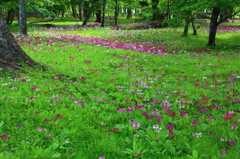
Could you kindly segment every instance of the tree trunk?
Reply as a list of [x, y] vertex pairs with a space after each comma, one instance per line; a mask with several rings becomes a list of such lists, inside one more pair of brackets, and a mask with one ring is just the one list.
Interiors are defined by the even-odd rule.
[[160, 20], [159, 19], [159, 15], [158, 6], [157, 8], [159, 1], [160, 0], [152, 0], [152, 13], [153, 11], [152, 17], [152, 21]]
[[185, 22], [184, 30], [182, 36], [187, 36], [188, 34], [188, 28], [190, 21], [190, 15], [186, 15]]
[[6, 24], [7, 24], [11, 25], [14, 19], [14, 13], [15, 13], [14, 9], [10, 9], [7, 13]]
[[197, 31], [196, 28], [194, 24], [194, 15], [192, 13], [191, 18], [191, 20], [193, 32], [193, 35], [197, 35]]
[[104, 27], [105, 25], [105, 17], [106, 5], [106, 1], [108, 0], [103, 0], [103, 9], [102, 18], [102, 22], [101, 27]]
[[79, 16], [77, 16], [77, 12], [75, 7], [74, 4], [71, 4], [72, 8], [72, 15], [75, 19]]
[[[79, 4], [79, 19], [81, 22], [83, 17], [82, 10], [82, 4]], [[81, 3], [81, 0], [79, 0], [79, 3]]]
[[89, 9], [90, 9], [89, 5], [89, 1], [84, 1], [83, 10], [83, 17], [86, 18], [88, 14]]
[[25, 0], [19, 0], [19, 22], [20, 34], [27, 35], [27, 25], [26, 21], [27, 21], [26, 13], [25, 4]]
[[114, 14], [115, 27], [116, 26], [118, 26], [117, 18], [118, 18], [119, 11], [118, 8], [119, 10], [118, 4], [118, 0], [115, 0]]
[[21, 64], [19, 63], [24, 63], [32, 67], [36, 66], [40, 66], [40, 64], [31, 59], [21, 48], [17, 43], [14, 38], [13, 36], [4, 22], [3, 14], [1, 8], [0, 9], [0, 66], [1, 70], [8, 70], [14, 72], [21, 69]]
[[97, 10], [96, 13], [96, 21], [94, 22], [98, 22], [101, 23], [102, 21], [101, 14], [101, 10]]
[[87, 16], [84, 21], [82, 25], [84, 26], [88, 24], [87, 23], [89, 20], [95, 7], [96, 3], [98, 0], [93, 0], [90, 8], [89, 8]]
[[127, 15], [126, 19], [131, 19], [132, 17], [132, 10], [133, 9], [129, 8], [127, 10]]
[[214, 46], [216, 46], [215, 41], [216, 34], [217, 28], [219, 24], [218, 22], [218, 18], [220, 13], [220, 8], [213, 8], [213, 9], [210, 22], [209, 38], [208, 43], [207, 45]]

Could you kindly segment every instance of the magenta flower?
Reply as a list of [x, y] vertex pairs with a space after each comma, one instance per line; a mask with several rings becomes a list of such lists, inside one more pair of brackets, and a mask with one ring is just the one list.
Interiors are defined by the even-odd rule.
[[166, 126], [167, 130], [170, 130], [168, 131], [172, 132], [174, 128], [174, 124], [170, 124]]
[[193, 126], [197, 125], [198, 123], [198, 121], [192, 121]]
[[23, 125], [19, 125], [21, 126], [15, 127], [19, 129], [22, 128]]
[[115, 110], [118, 112], [122, 112], [125, 108], [121, 108], [119, 109]]
[[44, 137], [49, 137], [53, 136], [49, 134]]
[[143, 112], [142, 115], [144, 116], [148, 115], [148, 112]]
[[231, 141], [230, 140], [229, 145], [230, 145], [234, 146], [236, 143], [237, 142]]
[[131, 124], [135, 123], [135, 121], [136, 120], [132, 119], [128, 122]]
[[151, 111], [153, 115], [154, 115], [158, 114], [158, 110], [154, 109]]
[[222, 152], [227, 152], [228, 150], [229, 149], [226, 148], [222, 149]]
[[0, 136], [4, 139], [9, 139], [11, 138], [6, 135], [4, 134]]

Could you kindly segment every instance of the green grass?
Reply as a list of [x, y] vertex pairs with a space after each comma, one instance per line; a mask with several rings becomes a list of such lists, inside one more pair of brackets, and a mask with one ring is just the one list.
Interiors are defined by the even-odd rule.
[[[94, 30], [90, 29], [85, 30], [61, 31], [40, 30], [30, 26], [29, 37], [20, 37], [16, 39], [26, 53], [38, 62], [50, 65], [54, 70], [45, 71], [26, 68], [29, 73], [21, 73], [21, 77], [15, 77], [7, 73], [0, 72], [1, 94], [0, 111], [0, 135], [5, 135], [0, 138], [0, 158], [18, 159], [25, 158], [56, 158], [91, 159], [103, 157], [107, 159], [139, 158], [154, 159], [162, 158], [167, 159], [192, 159], [221, 158], [223, 154], [228, 159], [239, 158], [239, 108], [240, 99], [239, 94], [240, 67], [239, 58], [240, 51], [238, 47], [240, 30], [234, 30], [230, 32], [217, 34], [217, 47], [207, 47], [207, 32], [203, 24], [197, 36], [180, 37], [182, 28], [168, 28], [152, 30], [124, 30], [116, 31], [98, 28]], [[162, 50], [168, 53], [156, 55], [156, 50]], [[144, 47], [145, 52], [134, 51]], [[157, 132], [156, 125], [162, 128], [160, 132]], [[170, 125], [174, 125], [174, 129], [169, 129]], [[170, 107], [163, 107], [164, 103]], [[73, 24], [68, 21], [68, 26]], [[226, 137], [227, 141], [221, 141]], [[16, 31], [13, 26], [12, 31]], [[65, 24], [55, 23], [59, 25]], [[94, 37], [95, 41], [91, 41]]]

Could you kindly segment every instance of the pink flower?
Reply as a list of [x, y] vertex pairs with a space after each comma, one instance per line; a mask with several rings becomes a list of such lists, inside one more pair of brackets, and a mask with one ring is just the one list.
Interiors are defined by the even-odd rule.
[[52, 119], [44, 119], [44, 121], [49, 122], [47, 121], [52, 121]]
[[105, 99], [99, 99], [100, 102], [105, 102]]
[[53, 136], [49, 134], [44, 137], [49, 137]]
[[233, 99], [234, 102], [239, 102], [240, 100], [238, 99]]
[[39, 126], [38, 131], [44, 131], [42, 130], [46, 131], [46, 128], [42, 128], [40, 127]]
[[4, 139], [9, 139], [11, 138], [6, 135], [4, 134], [0, 136]]
[[225, 148], [221, 150], [223, 151], [221, 152], [227, 152], [228, 151], [227, 148]]
[[136, 153], [136, 156], [140, 156], [144, 154], [138, 153]]
[[168, 131], [172, 132], [174, 128], [174, 124], [170, 124], [166, 126], [167, 130], [170, 130]]
[[154, 109], [151, 111], [153, 115], [158, 114], [158, 110]]
[[193, 126], [194, 126], [198, 124], [198, 121], [194, 121], [192, 122]]
[[231, 141], [230, 140], [229, 145], [230, 145], [234, 146], [236, 143], [237, 142]]
[[145, 116], [149, 114], [147, 112], [143, 112], [142, 115]]
[[140, 123], [133, 123], [132, 129], [133, 128], [134, 129], [138, 129], [140, 127]]
[[130, 102], [131, 100], [130, 99], [126, 99], [125, 102]]

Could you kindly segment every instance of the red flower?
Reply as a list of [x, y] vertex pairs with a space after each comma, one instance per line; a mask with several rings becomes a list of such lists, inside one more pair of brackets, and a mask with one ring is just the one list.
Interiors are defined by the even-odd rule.
[[124, 100], [127, 102], [132, 101], [129, 99]]
[[199, 84], [195, 84], [195, 87], [199, 87], [200, 85]]
[[136, 156], [140, 156], [144, 154], [138, 153], [136, 153]]
[[119, 128], [112, 128], [112, 131], [119, 131]]

